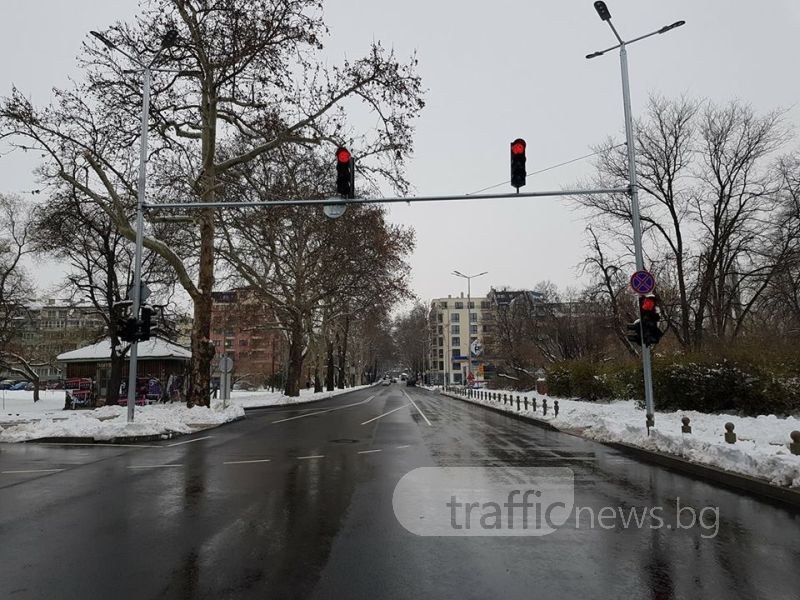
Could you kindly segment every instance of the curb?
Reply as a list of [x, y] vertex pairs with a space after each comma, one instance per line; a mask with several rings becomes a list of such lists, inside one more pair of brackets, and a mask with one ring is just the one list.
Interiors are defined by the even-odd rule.
[[717, 467], [689, 461], [674, 455], [655, 452], [623, 442], [605, 442], [581, 435], [578, 431], [560, 429], [546, 421], [512, 412], [508, 412], [498, 407], [488, 406], [451, 393], [442, 391], [440, 394], [478, 406], [552, 431], [556, 431], [607, 446], [633, 456], [638, 459], [682, 473], [704, 482], [710, 481], [730, 489], [789, 505], [796, 509], [800, 507], [800, 490], [777, 486], [758, 478], [721, 469]]

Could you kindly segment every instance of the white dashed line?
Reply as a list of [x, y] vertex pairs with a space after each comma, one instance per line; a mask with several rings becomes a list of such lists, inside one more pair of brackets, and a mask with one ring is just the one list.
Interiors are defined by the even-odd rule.
[[375, 396], [373, 395], [363, 401], [347, 405], [319, 411], [309, 413], [278, 420], [271, 423], [276, 424], [303, 418], [320, 414], [324, 414], [330, 412], [364, 404], [370, 402]]
[[403, 392], [408, 399], [409, 399], [411, 403], [414, 407], [424, 419], [429, 427], [430, 425], [431, 427], [431, 422], [429, 421], [427, 417], [420, 409], [416, 404], [412, 398], [404, 391]]
[[270, 462], [272, 459], [258, 459], [256, 460], [231, 461], [222, 462], [225, 465], [231, 465], [248, 464], [263, 463]]
[[409, 404], [406, 404], [380, 415], [361, 423], [362, 426], [372, 422], [383, 417], [393, 413], [409, 406]]
[[312, 455], [308, 456], [302, 456], [296, 458], [299, 460], [316, 459], [323, 458], [326, 456], [324, 455]]
[[369, 450], [359, 451], [358, 454], [367, 454], [380, 452], [383, 450], [381, 449], [371, 449], [373, 450]]
[[396, 449], [403, 449], [408, 448], [412, 445], [400, 445], [402, 446], [397, 446]]
[[215, 436], [206, 436], [204, 437], [203, 437], [176, 443], [168, 444], [163, 447], [171, 447], [188, 444], [213, 438]]
[[66, 469], [39, 469], [35, 470], [16, 470], [4, 471], [0, 472], [0, 474], [19, 474], [42, 473], [51, 473], [64, 471]]
[[159, 468], [182, 467], [182, 464], [162, 464], [158, 465], [146, 465], [128, 466], [127, 469], [140, 469]]

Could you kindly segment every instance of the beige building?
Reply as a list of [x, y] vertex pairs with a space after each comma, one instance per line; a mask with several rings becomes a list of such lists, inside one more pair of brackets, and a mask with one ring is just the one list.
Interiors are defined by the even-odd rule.
[[[468, 301], [463, 294], [456, 297], [439, 298], [432, 301], [429, 314], [430, 356], [429, 378], [432, 383], [441, 385], [445, 383], [460, 384], [466, 382], [469, 364], [470, 346], [474, 343], [483, 344], [483, 337], [488, 332], [489, 300], [485, 297], [473, 297]], [[472, 372], [477, 382], [483, 381], [482, 352], [472, 356]]]

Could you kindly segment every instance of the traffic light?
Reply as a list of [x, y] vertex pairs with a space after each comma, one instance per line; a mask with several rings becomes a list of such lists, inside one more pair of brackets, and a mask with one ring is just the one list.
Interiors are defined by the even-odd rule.
[[663, 333], [658, 325], [660, 318], [657, 300], [655, 296], [641, 296], [639, 299], [639, 304], [641, 324], [642, 340], [645, 346], [652, 346], [658, 343], [663, 335]]
[[511, 142], [511, 185], [518, 189], [526, 185], [526, 143], [523, 139], [519, 138]]
[[139, 341], [145, 341], [150, 339], [153, 308], [145, 305], [141, 307], [141, 318], [138, 322], [138, 324], [136, 336]]
[[641, 346], [642, 344], [642, 340], [640, 320], [638, 319], [630, 324], [626, 325], [628, 332], [625, 337], [632, 343]]
[[127, 318], [121, 322], [121, 326], [118, 333], [119, 337], [122, 341], [131, 342], [135, 341], [137, 336], [138, 321], [134, 318]]
[[354, 198], [354, 189], [355, 177], [354, 160], [349, 150], [343, 147], [339, 147], [336, 151], [337, 175], [337, 193], [343, 198], [350, 199]]

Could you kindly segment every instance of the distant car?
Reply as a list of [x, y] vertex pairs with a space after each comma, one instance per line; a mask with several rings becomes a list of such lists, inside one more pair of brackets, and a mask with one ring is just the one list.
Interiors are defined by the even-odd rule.
[[28, 382], [24, 389], [27, 391], [33, 391], [35, 388], [35, 386], [33, 382]]
[[14, 380], [2, 380], [4, 381], [0, 381], [0, 390], [8, 390], [12, 388], [17, 382]]
[[381, 380], [381, 385], [386, 386], [390, 385], [391, 381], [388, 379], [385, 378]]
[[417, 382], [416, 378], [412, 376], [413, 377], [408, 377], [406, 381], [406, 386], [409, 387], [415, 387], [417, 383]]
[[393, 376], [390, 380], [391, 383], [396, 383], [397, 381], [398, 380], [394, 377]]
[[14, 391], [25, 390], [29, 382], [25, 381], [21, 381], [17, 383], [16, 383], [9, 388], [9, 389]]

